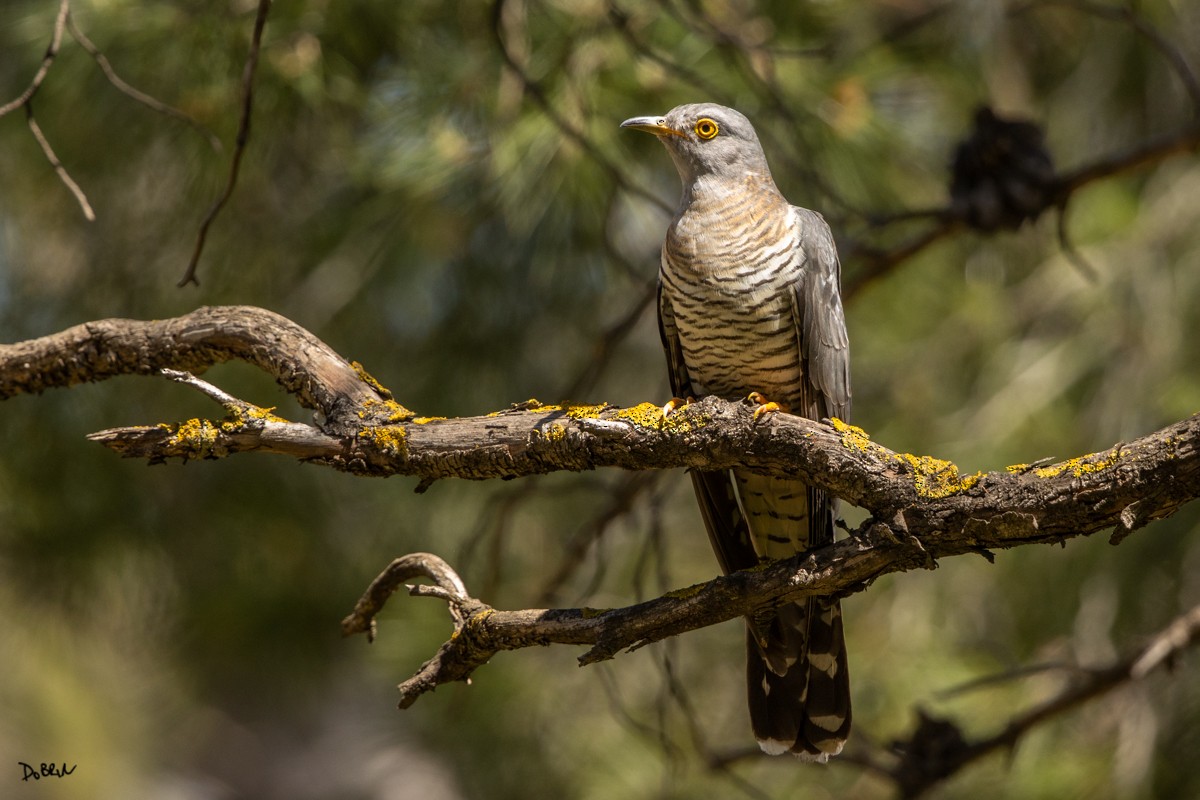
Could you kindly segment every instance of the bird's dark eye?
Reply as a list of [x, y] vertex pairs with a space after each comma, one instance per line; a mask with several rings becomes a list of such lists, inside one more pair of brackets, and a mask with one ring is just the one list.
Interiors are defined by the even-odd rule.
[[715, 137], [719, 131], [719, 127], [716, 121], [709, 118], [701, 118], [695, 123], [694, 130], [697, 136], [703, 140], [709, 140]]

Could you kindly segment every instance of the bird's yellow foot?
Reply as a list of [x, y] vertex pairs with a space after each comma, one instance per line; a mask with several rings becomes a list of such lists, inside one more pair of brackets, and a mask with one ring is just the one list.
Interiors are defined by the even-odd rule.
[[662, 407], [662, 412], [664, 417], [668, 416], [679, 408], [691, 404], [694, 400], [694, 398], [690, 398], [685, 399], [677, 397], [674, 397]]
[[788, 413], [787, 407], [777, 402], [768, 400], [765, 396], [755, 390], [747, 396], [747, 400], [756, 404], [757, 406], [753, 413], [753, 419], [757, 422], [764, 414], [778, 412]]

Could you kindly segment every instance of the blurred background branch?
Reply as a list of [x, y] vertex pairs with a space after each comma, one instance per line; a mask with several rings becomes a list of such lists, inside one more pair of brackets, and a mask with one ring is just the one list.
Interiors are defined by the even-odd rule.
[[237, 182], [242, 160], [249, 138], [254, 92], [254, 81], [260, 53], [263, 32], [271, 6], [271, 0], [258, 0], [257, 13], [241, 81], [241, 98], [239, 122], [225, 186], [217, 198], [210, 206], [199, 227], [193, 251], [183, 276], [177, 285], [181, 287], [191, 284], [200, 285], [196, 273], [206, 240], [209, 228], [231, 197]]
[[925, 795], [935, 786], [977, 760], [1000, 750], [1013, 750], [1035, 728], [1058, 716], [1068, 713], [1115, 690], [1144, 679], [1160, 668], [1171, 669], [1183, 652], [1200, 638], [1200, 605], [1175, 619], [1135, 652], [1109, 667], [1075, 669], [1066, 686], [1054, 696], [1033, 708], [1013, 716], [999, 733], [970, 742], [954, 722], [921, 714], [916, 728], [907, 740], [894, 742], [893, 748], [899, 755], [898, 763], [886, 771], [897, 784], [902, 798], [917, 798]]
[[37, 71], [27, 87], [14, 99], [0, 106], [0, 118], [19, 108], [24, 109], [31, 133], [60, 180], [74, 196], [86, 220], [95, 221], [95, 213], [82, 189], [71, 176], [54, 151], [49, 141], [34, 117], [33, 100], [45, 81], [60, 49], [64, 31], [69, 32], [71, 36], [95, 61], [111, 84], [120, 91], [146, 107], [189, 124], [208, 139], [214, 150], [220, 151], [220, 140], [210, 131], [182, 112], [133, 87], [119, 77], [107, 58], [78, 27], [70, 13], [70, 0], [60, 0], [50, 42]]

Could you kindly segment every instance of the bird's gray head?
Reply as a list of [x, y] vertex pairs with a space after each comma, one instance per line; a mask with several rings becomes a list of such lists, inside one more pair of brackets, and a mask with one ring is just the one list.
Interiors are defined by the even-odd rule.
[[770, 177], [769, 169], [757, 136], [749, 120], [736, 110], [712, 103], [680, 105], [663, 116], [635, 117], [622, 122], [620, 126], [655, 134], [668, 150], [685, 185], [690, 185], [698, 178], [710, 175], [719, 178], [741, 178], [751, 173]]

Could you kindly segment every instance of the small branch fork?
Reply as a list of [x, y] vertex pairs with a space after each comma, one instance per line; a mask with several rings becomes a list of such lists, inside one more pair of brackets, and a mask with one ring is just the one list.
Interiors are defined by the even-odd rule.
[[220, 142], [211, 132], [182, 112], [136, 89], [120, 78], [106, 57], [77, 26], [70, 12], [70, 0], [60, 0], [49, 44], [38, 69], [28, 85], [18, 97], [0, 106], [0, 118], [19, 108], [24, 108], [28, 128], [60, 180], [74, 196], [85, 218], [89, 221], [95, 221], [96, 215], [84, 191], [71, 176], [53, 149], [48, 138], [37, 123], [33, 108], [33, 99], [47, 78], [60, 50], [64, 30], [95, 60], [110, 84], [129, 97], [153, 110], [186, 122], [207, 138], [215, 150], [220, 150]]
[[423, 665], [412, 678], [400, 684], [400, 709], [410, 707], [422, 693], [434, 690], [438, 685], [454, 681], [470, 681], [471, 672], [487, 662], [495, 652], [473, 635], [478, 628], [478, 622], [494, 612], [489, 606], [469, 596], [460, 578], [448, 564], [436, 555], [425, 553], [414, 553], [395, 559], [373, 582], [356, 605], [354, 611], [342, 621], [343, 635], [366, 633], [368, 641], [374, 641], [376, 634], [375, 618], [391, 595], [406, 581], [419, 577], [431, 580], [433, 585], [405, 585], [411, 596], [433, 597], [447, 602], [454, 624], [454, 632], [433, 657]]

